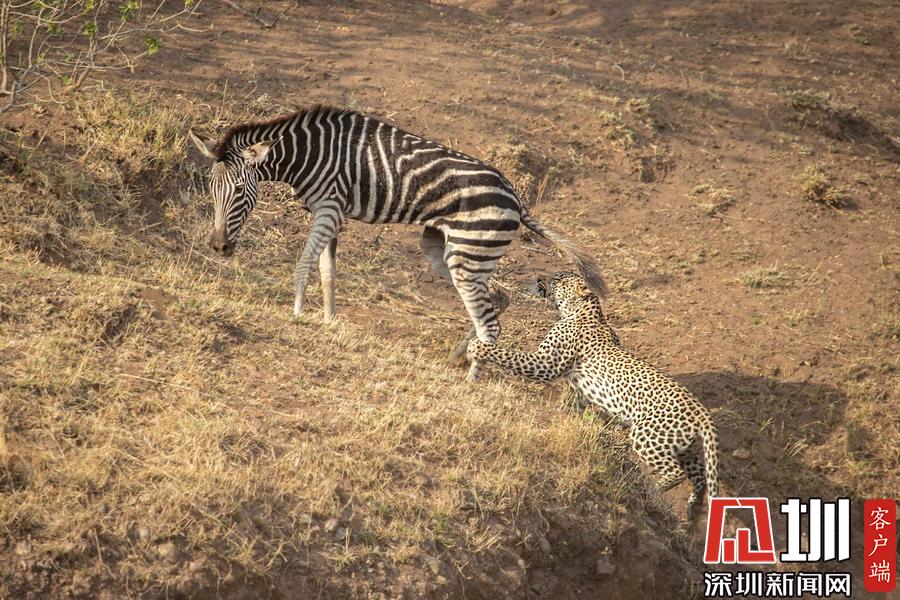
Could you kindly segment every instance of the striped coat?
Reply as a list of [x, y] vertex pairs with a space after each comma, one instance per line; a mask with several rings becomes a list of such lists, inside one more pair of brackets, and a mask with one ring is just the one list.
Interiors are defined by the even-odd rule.
[[[269, 122], [241, 124], [227, 131], [219, 141], [204, 140], [190, 133], [199, 150], [214, 161], [210, 177], [215, 219], [211, 246], [224, 256], [233, 253], [238, 233], [256, 202], [259, 181], [287, 181], [313, 216], [309, 237], [295, 269], [295, 314], [300, 314], [309, 277], [317, 260], [325, 297], [325, 319], [330, 320], [334, 314], [335, 257], [337, 236], [346, 218], [369, 223], [408, 223], [424, 226], [422, 249], [438, 273], [452, 280], [472, 320], [475, 334], [484, 341], [495, 342], [501, 329], [487, 286], [488, 279], [522, 224], [564, 250], [596, 292], [604, 288], [596, 262], [563, 237], [532, 219], [507, 179], [500, 172], [477, 159], [359, 113], [327, 107], [314, 107]], [[473, 364], [469, 378], [477, 376], [477, 366]]]

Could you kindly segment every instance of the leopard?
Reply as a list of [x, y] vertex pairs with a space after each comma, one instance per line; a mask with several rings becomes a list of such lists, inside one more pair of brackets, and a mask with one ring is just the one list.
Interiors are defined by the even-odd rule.
[[597, 406], [627, 428], [631, 448], [653, 472], [661, 492], [671, 489], [686, 478], [691, 482], [692, 491], [687, 503], [686, 517], [691, 520], [695, 508], [706, 493], [710, 499], [718, 495], [718, 434], [710, 413], [687, 389], [648, 363], [624, 349], [617, 334], [606, 321], [599, 298], [579, 275], [561, 270], [550, 277], [538, 278], [534, 291], [556, 308], [559, 318], [534, 352], [515, 351], [472, 338], [467, 347], [468, 360], [495, 364], [521, 377], [546, 383], [563, 377], [579, 399]]

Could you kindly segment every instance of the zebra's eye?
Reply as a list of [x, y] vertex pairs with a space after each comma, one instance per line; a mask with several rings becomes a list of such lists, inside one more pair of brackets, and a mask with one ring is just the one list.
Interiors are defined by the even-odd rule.
[[246, 186], [247, 185], [243, 182], [239, 182], [235, 183], [235, 191], [238, 192], [243, 192]]

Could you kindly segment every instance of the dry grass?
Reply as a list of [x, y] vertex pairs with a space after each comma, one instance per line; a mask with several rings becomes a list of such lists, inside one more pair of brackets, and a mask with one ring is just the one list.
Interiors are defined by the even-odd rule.
[[800, 183], [803, 195], [807, 200], [833, 208], [844, 207], [849, 199], [849, 189], [845, 186], [835, 183], [833, 178], [819, 165], [810, 165], [803, 172], [800, 179]]
[[[857, 374], [844, 384], [850, 401], [846, 417], [846, 438], [843, 459], [847, 462], [845, 467], [868, 497], [890, 497], [895, 494], [897, 484], [894, 467], [900, 460], [900, 445], [884, 441], [900, 439], [900, 406], [893, 400], [900, 391], [900, 373], [894, 356], [892, 360], [877, 364], [862, 365]], [[868, 375], [888, 375], [886, 384]]]
[[[83, 164], [99, 168], [115, 163], [117, 171], [133, 174], [152, 169], [163, 175], [162, 180], [179, 174], [184, 168], [186, 134], [188, 127], [186, 113], [170, 103], [162, 102], [151, 109], [150, 104], [159, 101], [152, 96], [137, 92], [107, 92], [82, 96], [72, 102], [78, 124], [83, 130], [83, 138], [78, 142], [88, 147], [78, 158]], [[94, 152], [106, 152], [101, 160], [91, 160]], [[152, 118], [147, 118], [147, 110], [152, 110]]]
[[[545, 511], [572, 511], [582, 539], [613, 540], [627, 519], [602, 519], [614, 507], [626, 506], [634, 515], [658, 510], [658, 500], [593, 419], [575, 419], [541, 403], [537, 388], [504, 380], [472, 387], [443, 358], [464, 315], [431, 314], [417, 294], [404, 257], [385, 244], [348, 242], [342, 248], [341, 301], [346, 310], [378, 310], [383, 318], [419, 322], [409, 344], [365, 330], [344, 319], [326, 328], [314, 307], [297, 323], [290, 313], [292, 242], [266, 220], [290, 218], [290, 208], [267, 192], [249, 223], [240, 260], [225, 262], [206, 253], [206, 201], [190, 184], [196, 176], [185, 152], [183, 119], [153, 99], [107, 96], [82, 99], [76, 113], [88, 127], [66, 150], [80, 156], [76, 162], [52, 147], [24, 148], [7, 142], [18, 172], [0, 185], [0, 355], [7, 367], [0, 374], [0, 487], [0, 521], [4, 537], [22, 545], [24, 554], [76, 569], [84, 582], [126, 578], [143, 589], [214, 586], [231, 569], [267, 578], [298, 559], [323, 574], [378, 563], [398, 566], [439, 550], [461, 569], [475, 556], [496, 554], [499, 561], [517, 544], [535, 544]], [[170, 562], [190, 561], [212, 579], [188, 584], [172, 574]], [[159, 195], [131, 182], [152, 178], [182, 192]], [[365, 240], [376, 232], [368, 228], [356, 237]]]
[[[179, 199], [163, 190], [177, 187], [196, 172], [195, 166], [185, 160], [185, 119], [172, 107], [161, 106], [151, 97], [135, 93], [118, 96], [98, 94], [75, 97], [67, 108], [78, 120], [80, 136], [63, 140], [62, 144], [22, 139], [7, 132], [0, 139], [0, 152], [10, 158], [3, 163], [4, 195], [20, 199], [5, 203], [0, 214], [0, 240], [45, 262], [49, 261], [82, 270], [97, 270], [104, 258], [120, 259], [126, 250], [122, 233], [134, 234], [153, 224], [156, 213]], [[142, 246], [131, 244], [129, 252], [143, 252]]]
[[813, 311], [808, 308], [800, 308], [791, 310], [786, 313], [787, 324], [793, 328], [808, 325], [814, 322], [818, 319], [818, 315]]
[[483, 158], [487, 163], [501, 171], [513, 185], [518, 195], [528, 204], [548, 200], [546, 187], [556, 174], [558, 169], [549, 158], [536, 148], [528, 146], [512, 138], [508, 143], [493, 145], [487, 149]]
[[[443, 533], [441, 522], [459, 515], [468, 495], [477, 497], [481, 512], [524, 511], [544, 503], [567, 504], [586, 486], [613, 486], [604, 492], [620, 494], [627, 482], [606, 477], [609, 457], [597, 451], [597, 428], [562, 416], [536, 422], [528, 395], [505, 384], [484, 385], [477, 395], [443, 365], [343, 324], [329, 329], [315, 324], [291, 326], [288, 312], [249, 291], [234, 300], [220, 299], [221, 283], [196, 273], [186, 261], [171, 261], [148, 268], [149, 280], [176, 300], [156, 310], [144, 284], [120, 278], [69, 274], [22, 263], [4, 267], [4, 303], [21, 338], [11, 348], [14, 367], [4, 377], [8, 447], [19, 448], [23, 483], [3, 500], [3, 521], [14, 540], [34, 536], [37, 550], [57, 553], [86, 542], [94, 528], [124, 540], [146, 527], [155, 541], [179, 539], [197, 550], [225, 546], [224, 557], [261, 571], [283, 550], [272, 544], [309, 540], [307, 514], [323, 521], [333, 517], [353, 523], [354, 552], [396, 553], [441, 533], [444, 547], [467, 549], [482, 533], [478, 521]], [[364, 366], [378, 370], [378, 378], [347, 380]], [[244, 511], [252, 515], [253, 524], [240, 524]], [[345, 377], [316, 376], [321, 373], [342, 373]]]
[[810, 90], [799, 90], [797, 91], [792, 91], [788, 93], [788, 104], [795, 110], [799, 111], [822, 110], [831, 110], [834, 104], [831, 94], [818, 92]]
[[632, 147], [636, 141], [635, 133], [623, 122], [621, 115], [608, 111], [601, 111], [597, 116], [601, 126], [601, 140], [604, 142], [611, 142], [621, 146], [626, 149]]
[[896, 341], [900, 340], [900, 314], [892, 313], [884, 316], [876, 326], [875, 329], [875, 333], [880, 336]]
[[769, 267], [762, 267], [751, 269], [740, 274], [739, 279], [741, 283], [750, 288], [755, 289], [769, 289], [786, 287], [790, 282], [789, 277], [776, 266]]
[[702, 212], [708, 216], [715, 216], [723, 213], [735, 203], [735, 198], [727, 187], [717, 187], [712, 183], [707, 182], [694, 187], [689, 194], [689, 197], [696, 199], [703, 197], [705, 199], [698, 202], [697, 206]]

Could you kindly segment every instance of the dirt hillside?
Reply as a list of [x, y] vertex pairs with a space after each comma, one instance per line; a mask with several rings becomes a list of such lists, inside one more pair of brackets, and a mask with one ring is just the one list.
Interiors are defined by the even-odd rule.
[[[900, 497], [900, 105], [900, 8], [895, 2], [645, 1], [508, 0], [243, 2], [277, 24], [269, 29], [220, 2], [207, 1], [131, 73], [102, 73], [63, 97], [37, 97], [0, 119], [0, 597], [339, 598], [683, 598], [698, 593], [702, 524], [679, 524], [686, 484], [661, 499], [629, 451], [624, 434], [595, 414], [560, 411], [563, 388], [526, 384], [494, 370], [474, 387], [446, 359], [469, 325], [455, 290], [431, 274], [412, 227], [349, 224], [338, 246], [338, 322], [323, 326], [318, 285], [301, 320], [292, 320], [291, 270], [305, 239], [309, 218], [281, 187], [266, 185], [233, 259], [218, 259], [208, 246], [211, 207], [203, 187], [207, 166], [185, 138], [190, 128], [213, 136], [231, 124], [321, 102], [360, 110], [489, 161], [510, 176], [542, 222], [568, 234], [601, 261], [611, 290], [605, 306], [626, 347], [676, 377], [712, 410], [722, 438], [722, 493], [739, 496], [851, 498]], [[554, 313], [528, 292], [536, 276], [568, 266], [562, 257], [522, 235], [498, 270], [497, 281], [512, 293], [501, 341], [532, 348], [550, 326]]]

